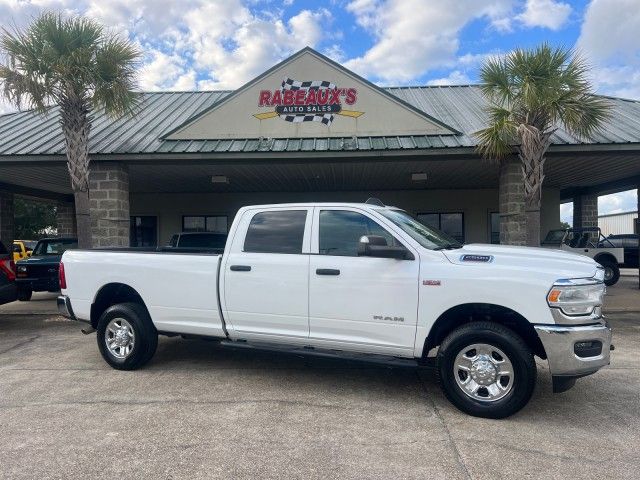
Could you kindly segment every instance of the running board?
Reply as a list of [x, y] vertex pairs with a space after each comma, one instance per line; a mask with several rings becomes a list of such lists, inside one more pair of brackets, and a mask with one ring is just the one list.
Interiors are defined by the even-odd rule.
[[320, 349], [310, 346], [298, 347], [300, 346], [289, 347], [277, 344], [257, 343], [249, 343], [245, 341], [222, 340], [218, 343], [225, 348], [254, 350], [298, 355], [337, 359], [376, 364], [386, 366], [416, 368], [419, 364], [417, 359], [405, 358], [374, 354], [369, 354], [349, 352], [338, 350]]

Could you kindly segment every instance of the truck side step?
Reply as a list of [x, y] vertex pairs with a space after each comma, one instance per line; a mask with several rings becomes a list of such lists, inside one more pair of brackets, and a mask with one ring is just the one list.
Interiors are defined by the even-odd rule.
[[414, 368], [419, 365], [417, 359], [405, 358], [383, 355], [348, 352], [340, 350], [320, 349], [310, 346], [295, 346], [293, 347], [276, 344], [260, 343], [249, 343], [243, 340], [237, 341], [227, 340], [223, 340], [219, 342], [222, 347], [234, 349], [243, 349], [281, 353], [297, 355], [339, 359], [344, 360], [369, 363], [387, 366], [410, 368]]

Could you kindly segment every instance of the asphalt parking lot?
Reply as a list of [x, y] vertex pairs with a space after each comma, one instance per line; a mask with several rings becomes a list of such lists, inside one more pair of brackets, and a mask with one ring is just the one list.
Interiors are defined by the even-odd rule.
[[612, 365], [590, 377], [579, 380], [575, 388], [564, 394], [553, 395], [546, 366], [540, 362], [538, 388], [530, 404], [515, 416], [501, 421], [473, 418], [456, 411], [441, 394], [431, 370], [404, 369], [252, 351], [232, 351], [204, 341], [161, 338], [157, 354], [147, 367], [134, 373], [111, 370], [99, 356], [94, 335], [82, 336], [79, 325], [49, 313], [14, 313], [0, 312], [0, 477], [5, 478], [216, 478], [449, 478], [472, 479], [521, 478], [637, 478], [640, 461], [640, 313], [630, 312], [611, 313], [616, 349], [612, 354]]

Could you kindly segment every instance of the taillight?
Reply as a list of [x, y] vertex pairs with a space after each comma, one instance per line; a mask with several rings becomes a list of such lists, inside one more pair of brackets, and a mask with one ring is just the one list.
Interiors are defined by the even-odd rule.
[[9, 281], [15, 281], [15, 264], [13, 260], [2, 260], [0, 263], [1, 270], [4, 271], [4, 272], [6, 276]]
[[60, 263], [58, 272], [59, 282], [60, 289], [66, 289], [67, 287], [66, 282], [66, 278], [65, 274], [64, 265], [61, 261]]

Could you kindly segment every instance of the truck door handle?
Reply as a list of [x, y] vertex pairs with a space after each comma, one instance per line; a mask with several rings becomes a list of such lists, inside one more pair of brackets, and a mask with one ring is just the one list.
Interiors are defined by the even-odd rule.
[[251, 266], [243, 265], [231, 265], [230, 268], [231, 271], [251, 271]]
[[340, 275], [340, 270], [338, 269], [328, 269], [318, 268], [320, 269], [316, 269], [316, 274], [319, 275], [331, 275], [335, 276]]

